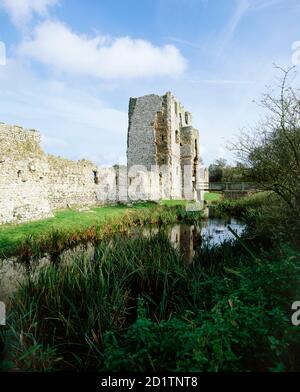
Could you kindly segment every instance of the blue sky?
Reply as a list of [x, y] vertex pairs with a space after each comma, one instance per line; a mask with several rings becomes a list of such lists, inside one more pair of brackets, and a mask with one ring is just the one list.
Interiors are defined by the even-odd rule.
[[262, 116], [261, 109], [252, 100], [258, 101], [268, 85], [272, 84], [278, 75], [273, 63], [286, 67], [292, 66], [292, 44], [300, 39], [300, 0], [295, 0], [0, 0], [0, 40], [6, 44], [7, 60], [5, 66], [0, 66], [0, 121], [37, 129], [43, 134], [43, 146], [47, 152], [74, 159], [87, 158], [104, 165], [126, 162], [127, 114], [129, 97], [153, 93], [161, 94], [171, 90], [193, 115], [195, 125], [200, 131], [200, 140], [204, 162], [208, 164], [221, 156], [232, 158], [225, 146], [242, 128], [251, 129]]

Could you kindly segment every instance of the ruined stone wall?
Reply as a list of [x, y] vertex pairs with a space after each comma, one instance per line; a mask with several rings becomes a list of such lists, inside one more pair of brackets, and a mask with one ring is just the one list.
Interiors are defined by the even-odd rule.
[[148, 200], [157, 201], [162, 198], [163, 188], [162, 190], [163, 184], [160, 185], [160, 172], [158, 171], [156, 166], [154, 166], [152, 171], [145, 171], [143, 167], [135, 166], [128, 171], [128, 197], [130, 201], [137, 201], [141, 200], [145, 201]]
[[[164, 96], [160, 97], [156, 95], [148, 95], [138, 98], [131, 98], [129, 106], [129, 115], [128, 148], [127, 153], [129, 171], [133, 165], [138, 166], [138, 171], [141, 171], [143, 165], [145, 171], [153, 170], [159, 173], [158, 182], [158, 193], [161, 198], [181, 199], [187, 197], [184, 193], [184, 185], [183, 178], [186, 173], [189, 184], [188, 199], [197, 199], [197, 193], [195, 190], [197, 182], [196, 178], [198, 174], [199, 152], [195, 146], [195, 139], [198, 145], [198, 131], [192, 127], [192, 116], [175, 97], [172, 93], [168, 92]], [[191, 165], [187, 170], [184, 165]], [[145, 179], [145, 187], [147, 188], [146, 181]]]
[[156, 114], [161, 111], [163, 102], [162, 98], [156, 95], [149, 95], [138, 98], [131, 98], [129, 108], [129, 118], [128, 141], [128, 148], [127, 152], [128, 168], [134, 165], [144, 165], [149, 170], [151, 169], [151, 165], [156, 165], [156, 159], [155, 130], [154, 125]]
[[156, 113], [155, 117], [154, 126], [155, 136], [156, 158], [155, 160], [156, 166], [151, 168], [153, 172], [158, 172], [159, 176], [158, 181], [158, 193], [160, 198], [163, 199], [170, 198], [172, 190], [172, 178], [171, 167], [172, 163], [171, 140], [171, 116], [170, 97], [167, 93], [166, 95], [162, 97], [162, 106], [160, 111]]
[[167, 92], [169, 111], [170, 109], [170, 130], [171, 138], [170, 143], [171, 163], [170, 167], [171, 187], [171, 198], [184, 198], [190, 200], [200, 200], [202, 196], [201, 193], [197, 192], [197, 181], [199, 174], [199, 131], [192, 126], [192, 116], [190, 112], [186, 111], [184, 107], [176, 98], [173, 94]]
[[118, 201], [118, 197], [117, 176], [117, 170], [113, 166], [109, 168], [98, 168], [98, 183], [96, 187], [96, 199], [97, 203], [103, 204], [108, 203], [112, 203]]
[[127, 166], [117, 166], [104, 168], [98, 167], [93, 163], [87, 160], [75, 161], [65, 159], [60, 157], [48, 156], [49, 168], [49, 198], [51, 206], [54, 210], [70, 207], [100, 205], [119, 202], [127, 202]]
[[69, 207], [95, 205], [97, 202], [96, 195], [98, 167], [91, 162], [85, 160], [77, 161], [68, 160], [60, 157], [48, 156], [49, 173], [48, 176], [49, 188], [48, 192], [50, 204], [53, 210], [62, 209]]
[[112, 168], [100, 168], [88, 160], [74, 161], [59, 157], [47, 156], [41, 148], [41, 137], [37, 131], [24, 129], [20, 127], [0, 124], [0, 224], [9, 223], [18, 223], [33, 220], [48, 218], [53, 216], [53, 211], [71, 207], [100, 205], [106, 203], [115, 203], [119, 201], [127, 202], [127, 170], [123, 168], [123, 177], [119, 178], [120, 169]]
[[[128, 179], [126, 166], [118, 166], [106, 168], [97, 167], [94, 163], [86, 160], [74, 161], [45, 154], [40, 145], [40, 134], [36, 131], [26, 130], [20, 127], [0, 124], [0, 224], [7, 223], [17, 223], [45, 218], [53, 216], [53, 211], [62, 209], [128, 201]], [[133, 200], [160, 200], [160, 195], [154, 193], [158, 189], [159, 179], [159, 173], [139, 172], [131, 173]]]
[[197, 192], [199, 177], [199, 149], [198, 130], [197, 130], [191, 126], [186, 126], [181, 129], [181, 162], [183, 175], [185, 179], [183, 186], [184, 198], [191, 200], [195, 199], [197, 200], [201, 200], [201, 194]]
[[207, 167], [204, 167], [200, 165], [199, 167], [197, 180], [199, 192], [200, 193], [199, 198], [200, 200], [204, 201], [205, 193], [209, 192], [208, 191], [209, 183], [209, 171]]
[[[147, 195], [150, 195], [150, 200], [157, 200], [163, 198], [169, 198], [171, 191], [171, 152], [170, 148], [171, 138], [171, 133], [170, 129], [171, 125], [171, 117], [169, 99], [168, 94], [162, 97], [155, 95], [148, 95], [138, 98], [131, 98], [129, 108], [128, 150], [127, 154], [129, 177], [129, 198], [133, 199], [134, 185], [137, 189], [135, 198], [142, 200], [146, 200]], [[133, 184], [132, 179], [135, 175], [136, 171], [136, 179]], [[155, 189], [150, 190], [150, 186]]]
[[40, 146], [40, 137], [39, 133], [33, 130], [25, 130], [18, 126], [11, 126], [0, 123], [0, 224], [14, 222], [19, 222], [43, 218], [52, 216], [52, 211], [48, 197], [48, 175], [49, 169], [47, 159]]
[[46, 155], [40, 147], [40, 135], [37, 131], [24, 129], [20, 127], [0, 124], [0, 223], [21, 222], [54, 216], [53, 211], [70, 207], [101, 205], [107, 203], [123, 202], [141, 200], [179, 199], [183, 198], [191, 200], [202, 198], [202, 194], [196, 191], [196, 186], [199, 181], [199, 148], [198, 131], [192, 127], [192, 117], [169, 91], [164, 96], [150, 95], [138, 98], [131, 98], [129, 108], [128, 148], [127, 152], [128, 166], [117, 166], [109, 168], [100, 168], [88, 160], [75, 161]]
[[170, 178], [171, 176], [171, 197], [174, 199], [180, 199], [184, 197], [183, 192], [182, 186], [183, 180], [183, 175], [181, 165], [181, 147], [182, 141], [181, 134], [181, 130], [187, 119], [186, 112], [183, 106], [176, 98], [172, 93], [166, 93], [169, 102], [170, 118], [170, 131], [171, 137], [170, 141], [171, 163], [170, 171], [171, 171]]
[[[138, 98], [131, 98], [129, 108], [128, 158], [129, 171], [133, 165], [138, 166], [138, 171], [143, 170], [142, 165], [145, 171], [153, 170], [159, 173], [157, 193], [163, 198], [179, 199], [186, 198], [191, 200], [200, 198], [201, 194], [196, 191], [199, 165], [199, 149], [198, 130], [192, 127], [192, 116], [175, 97], [172, 93], [168, 92], [163, 96], [149, 95]], [[145, 188], [147, 188], [147, 182], [144, 175]]]
[[49, 168], [49, 198], [51, 206], [54, 210], [70, 207], [100, 205], [119, 202], [127, 202], [127, 166], [102, 167], [98, 167], [93, 163], [87, 160], [75, 161], [65, 159], [60, 157], [48, 156]]

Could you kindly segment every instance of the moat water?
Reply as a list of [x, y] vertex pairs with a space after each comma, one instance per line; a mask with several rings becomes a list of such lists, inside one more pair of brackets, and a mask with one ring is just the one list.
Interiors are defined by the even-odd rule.
[[235, 241], [236, 239], [229, 227], [239, 236], [243, 233], [246, 227], [243, 223], [235, 218], [207, 218], [209, 219], [202, 220], [199, 226], [180, 223], [174, 225], [159, 227], [155, 226], [143, 228], [139, 228], [133, 231], [132, 235], [147, 237], [154, 235], [162, 231], [167, 234], [174, 248], [178, 249], [182, 255], [183, 261], [188, 264], [192, 263], [198, 251], [204, 247], [210, 248], [221, 244], [226, 241]]
[[[199, 252], [203, 247], [209, 247], [216, 246], [226, 241], [235, 241], [235, 237], [229, 229], [229, 227], [238, 235], [242, 234], [246, 227], [242, 222], [234, 218], [219, 218], [212, 217], [202, 220], [200, 226], [183, 224], [179, 223], [174, 225], [160, 227], [156, 226], [137, 228], [127, 235], [130, 237], [135, 236], [142, 236], [146, 238], [162, 231], [167, 234], [173, 247], [180, 251], [184, 263], [191, 264]], [[15, 258], [0, 260], [0, 301], [7, 301], [8, 298], [26, 278], [30, 274], [35, 274], [44, 267], [50, 264], [50, 260], [47, 256], [42, 259], [34, 262], [30, 270]], [[93, 260], [95, 252], [95, 248], [92, 244], [86, 247], [78, 246], [76, 249], [64, 251], [61, 256], [61, 261], [70, 260], [70, 257], [76, 257], [82, 255]]]

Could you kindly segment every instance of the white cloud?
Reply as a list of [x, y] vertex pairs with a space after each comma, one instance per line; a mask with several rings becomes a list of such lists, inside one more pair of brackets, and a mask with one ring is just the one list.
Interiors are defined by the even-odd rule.
[[26, 39], [20, 46], [20, 53], [44, 64], [52, 67], [57, 70], [71, 74], [91, 76], [106, 79], [120, 78], [125, 79], [156, 76], [162, 75], [167, 76], [177, 76], [183, 73], [187, 66], [187, 62], [176, 47], [172, 45], [158, 46], [154, 46], [151, 42], [140, 39], [133, 39], [129, 37], [120, 37], [112, 39], [101, 36], [97, 36], [92, 38], [74, 33], [68, 26], [61, 22], [46, 21], [38, 25], [32, 37]]
[[58, 0], [2, 0], [2, 4], [0, 4], [0, 8], [3, 8], [7, 12], [8, 12], [14, 24], [19, 27], [24, 27], [30, 20], [34, 14], [42, 16], [47, 14], [48, 8], [58, 3]]

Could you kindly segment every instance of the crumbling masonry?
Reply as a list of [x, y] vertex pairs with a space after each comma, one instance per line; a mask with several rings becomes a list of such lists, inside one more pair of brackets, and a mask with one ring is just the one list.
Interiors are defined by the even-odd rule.
[[128, 151], [128, 169], [124, 166], [117, 166], [110, 168], [101, 168], [88, 160], [74, 161], [45, 154], [41, 147], [40, 134], [34, 130], [26, 130], [18, 126], [12, 126], [0, 123], [0, 224], [21, 222], [51, 217], [54, 211], [71, 207], [80, 207], [138, 200], [157, 200], [165, 198], [200, 200], [203, 196], [199, 190], [199, 182], [204, 181], [199, 165], [199, 144], [198, 131], [191, 126], [191, 116], [170, 92], [162, 97], [151, 95], [139, 98], [131, 98], [129, 108]]
[[136, 177], [137, 171], [152, 172], [151, 180], [155, 182], [153, 186], [149, 185], [156, 193], [152, 195], [151, 199], [159, 199], [163, 198], [197, 200], [201, 200], [200, 188], [201, 176], [199, 157], [199, 131], [192, 126], [192, 117], [169, 91], [164, 96], [150, 95], [130, 99], [129, 110], [128, 150], [127, 155], [129, 174], [129, 181], [133, 182], [131, 177]]

